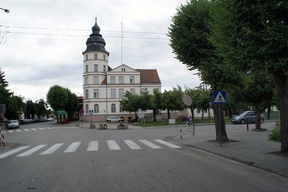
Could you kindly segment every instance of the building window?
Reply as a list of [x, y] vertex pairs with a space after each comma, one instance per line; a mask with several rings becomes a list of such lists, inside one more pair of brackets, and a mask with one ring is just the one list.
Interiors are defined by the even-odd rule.
[[119, 108], [120, 112], [124, 112], [122, 105], [120, 105]]
[[119, 76], [119, 84], [123, 84], [124, 83], [123, 76]]
[[99, 84], [99, 77], [98, 76], [94, 76], [94, 84]]
[[116, 106], [113, 102], [113, 104], [111, 104], [111, 111], [112, 113], [116, 113]]
[[85, 99], [88, 99], [89, 97], [89, 90], [85, 90]]
[[103, 65], [103, 72], [106, 72], [106, 65]]
[[111, 98], [116, 98], [116, 93], [115, 89], [111, 89]]
[[88, 59], [88, 55], [89, 54], [85, 55], [86, 62]]
[[89, 112], [89, 107], [87, 103], [85, 106], [85, 113], [88, 114]]
[[121, 100], [124, 96], [124, 89], [119, 89], [119, 97]]
[[135, 95], [135, 89], [133, 88], [130, 89], [130, 94]]
[[97, 58], [97, 54], [94, 54], [94, 59], [97, 60], [98, 56]]
[[85, 82], [84, 82], [86, 86], [88, 83], [88, 77], [85, 77]]
[[130, 76], [130, 81], [131, 85], [133, 83], [135, 83], [135, 79], [134, 76]]
[[88, 65], [86, 65], [85, 68], [86, 73], [88, 73]]
[[141, 93], [143, 93], [147, 92], [147, 88], [141, 88]]
[[99, 113], [99, 106], [100, 105], [96, 104], [94, 106], [94, 113]]
[[197, 110], [197, 113], [201, 113], [201, 110], [197, 108], [196, 112]]
[[106, 60], [106, 55], [103, 55], [103, 60]]
[[124, 72], [125, 72], [126, 69], [125, 68], [121, 68], [121, 71]]
[[99, 98], [99, 89], [94, 89], [94, 98]]
[[115, 84], [115, 76], [110, 76], [110, 82], [111, 84]]
[[94, 64], [94, 72], [98, 72], [98, 64]]

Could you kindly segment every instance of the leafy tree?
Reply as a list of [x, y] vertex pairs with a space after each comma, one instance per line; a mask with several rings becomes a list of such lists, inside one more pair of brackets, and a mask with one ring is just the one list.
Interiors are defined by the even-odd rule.
[[[171, 46], [175, 54], [177, 59], [187, 66], [188, 70], [199, 70], [199, 76], [204, 83], [210, 85], [212, 90], [224, 90], [237, 85], [241, 82], [240, 73], [222, 64], [222, 58], [217, 55], [214, 48], [208, 39], [210, 35], [210, 28], [209, 23], [211, 22], [210, 11], [210, 0], [192, 0], [186, 4], [188, 5], [182, 5], [177, 9], [177, 13], [172, 18], [172, 23], [169, 28], [168, 36], [170, 37]], [[216, 140], [228, 140], [228, 136], [227, 136], [222, 106], [219, 105], [213, 106], [215, 121]], [[217, 107], [220, 107], [221, 115], [221, 124], [219, 129], [218, 117], [219, 116]]]
[[5, 75], [3, 71], [2, 72], [0, 67], [0, 85], [2, 85], [5, 89], [8, 85], [8, 83], [5, 79]]
[[79, 102], [76, 94], [75, 93], [71, 93], [71, 91], [67, 88], [66, 90], [68, 94], [68, 101], [65, 107], [64, 108], [66, 112], [67, 110], [68, 115], [68, 119], [70, 119], [75, 118], [75, 114], [78, 109], [79, 105]]
[[35, 117], [36, 111], [34, 102], [31, 100], [27, 100], [26, 103], [26, 112], [25, 114], [26, 118], [30, 119], [30, 118], [34, 119]]
[[183, 91], [182, 91], [180, 86], [177, 87], [179, 88], [173, 88], [173, 89], [168, 91], [166, 90], [164, 91], [162, 99], [163, 100], [162, 107], [163, 111], [165, 108], [167, 111], [167, 118], [170, 119], [170, 111], [175, 110], [182, 110], [186, 108], [186, 106], [183, 102], [182, 99], [183, 95]]
[[130, 92], [126, 91], [126, 92], [122, 100], [120, 100], [120, 103], [124, 111], [126, 111], [132, 113], [134, 112], [135, 114], [135, 119], [138, 120], [137, 113], [137, 111], [140, 107], [141, 109], [141, 97], [138, 95], [131, 94]]
[[35, 102], [34, 104], [36, 112], [38, 118], [43, 117], [45, 117], [47, 111], [46, 108], [46, 104], [44, 100], [43, 99], [39, 99], [41, 100]]
[[48, 103], [54, 111], [54, 114], [55, 112], [57, 118], [57, 122], [59, 122], [58, 113], [57, 115], [57, 110], [62, 110], [64, 109], [66, 105], [69, 100], [69, 98], [68, 93], [66, 89], [58, 85], [55, 85], [51, 87], [50, 88], [47, 95], [47, 101]]
[[212, 30], [216, 33], [212, 36], [212, 42], [220, 56], [228, 63], [236, 69], [244, 71], [253, 71], [257, 72], [265, 68], [273, 77], [278, 93], [280, 112], [281, 140], [281, 153], [288, 154], [288, 99], [288, 55], [287, 51], [288, 37], [285, 35], [288, 29], [288, 2], [283, 0], [258, 1], [236, 0], [215, 0], [213, 3], [213, 26]]
[[156, 122], [156, 113], [161, 109], [162, 109], [163, 98], [162, 98], [163, 96], [159, 89], [154, 89], [153, 92], [153, 94], [151, 98], [151, 102], [153, 111], [153, 121]]

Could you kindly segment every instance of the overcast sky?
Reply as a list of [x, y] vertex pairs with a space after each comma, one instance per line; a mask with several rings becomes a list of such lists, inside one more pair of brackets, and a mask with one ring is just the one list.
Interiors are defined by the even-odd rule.
[[95, 16], [101, 32], [106, 42], [106, 50], [110, 53], [109, 60], [109, 67], [115, 68], [123, 63], [135, 69], [157, 69], [162, 83], [162, 91], [169, 90], [178, 85], [193, 88], [201, 83], [194, 71], [189, 71], [185, 65], [176, 60], [169, 43], [169, 39], [166, 34], [171, 23], [171, 18], [176, 12], [176, 8], [182, 4], [186, 4], [186, 0], [61, 0], [0, 0], [0, 7], [11, 10], [8, 14], [0, 9], [0, 30], [1, 34], [0, 55], [0, 68], [5, 74], [5, 78], [9, 84], [9, 88], [16, 95], [35, 101], [42, 98], [46, 101], [46, 96], [50, 87], [56, 84], [68, 88], [78, 96], [82, 96], [83, 74], [83, 58], [82, 53], [86, 48], [86, 40], [92, 32], [92, 28], [95, 23]]

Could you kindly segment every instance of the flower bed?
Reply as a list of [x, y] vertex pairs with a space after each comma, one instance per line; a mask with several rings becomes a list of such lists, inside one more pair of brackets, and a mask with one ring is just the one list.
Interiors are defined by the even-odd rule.
[[128, 129], [128, 125], [123, 123], [120, 123], [117, 127], [117, 129]]

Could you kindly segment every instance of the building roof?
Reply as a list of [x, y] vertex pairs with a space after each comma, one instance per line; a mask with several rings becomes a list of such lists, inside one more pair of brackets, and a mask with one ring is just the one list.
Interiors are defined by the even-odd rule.
[[161, 83], [158, 73], [156, 69], [135, 69], [140, 72], [140, 80], [141, 84], [161, 84]]
[[92, 33], [89, 37], [86, 42], [87, 47], [85, 51], [81, 54], [83, 54], [90, 51], [101, 51], [109, 54], [105, 49], [105, 45], [106, 45], [105, 41], [100, 33], [100, 28], [97, 23], [97, 19], [96, 17], [94, 26], [92, 28]]

